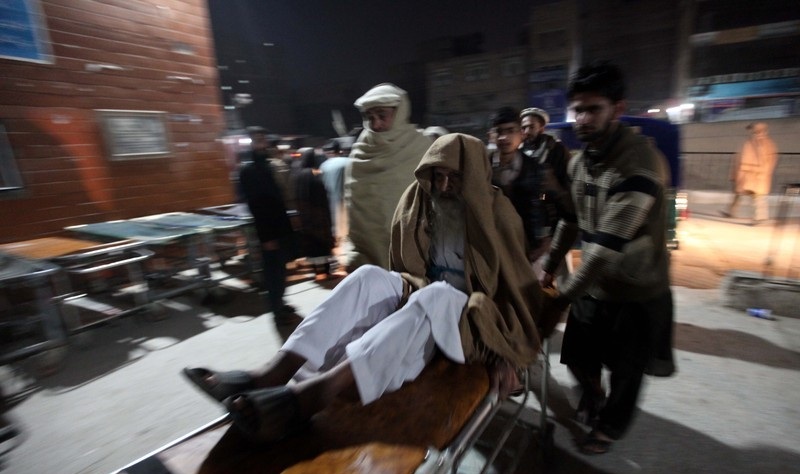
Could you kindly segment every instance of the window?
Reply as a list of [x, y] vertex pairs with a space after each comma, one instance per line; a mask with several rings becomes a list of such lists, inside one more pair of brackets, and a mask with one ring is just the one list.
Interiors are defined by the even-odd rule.
[[0, 123], [0, 192], [16, 190], [23, 188], [21, 177], [17, 167], [11, 146], [8, 139], [4, 125]]
[[504, 77], [512, 77], [521, 75], [523, 72], [523, 61], [521, 57], [513, 57], [511, 58], [507, 58], [502, 61], [501, 68], [501, 72]]
[[477, 63], [473, 63], [466, 66], [465, 81], [472, 82], [488, 79], [489, 75], [489, 70], [487, 62], [479, 62]]
[[556, 30], [540, 33], [538, 36], [539, 47], [546, 50], [557, 50], [565, 48], [567, 45], [567, 35], [565, 30]]
[[450, 69], [441, 69], [434, 72], [432, 78], [432, 82], [433, 86], [444, 86], [452, 84], [453, 80], [452, 77], [452, 73]]

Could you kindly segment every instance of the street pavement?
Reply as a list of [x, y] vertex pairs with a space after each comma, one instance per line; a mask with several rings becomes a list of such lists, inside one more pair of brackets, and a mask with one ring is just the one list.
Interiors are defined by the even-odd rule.
[[[639, 412], [631, 431], [604, 456], [587, 457], [576, 452], [575, 442], [586, 430], [571, 420], [577, 400], [573, 379], [558, 361], [561, 330], [552, 338], [548, 412], [555, 425], [555, 447], [545, 451], [536, 442], [527, 450], [516, 472], [587, 473], [800, 473], [800, 316], [778, 315], [775, 320], [757, 319], [739, 309], [722, 307], [719, 284], [730, 269], [763, 272], [776, 224], [752, 227], [736, 221], [713, 218], [710, 209], [704, 216], [699, 201], [691, 218], [679, 225], [680, 248], [673, 252], [673, 285], [676, 306], [675, 347], [678, 373], [670, 378], [649, 378], [644, 385]], [[110, 473], [222, 415], [224, 411], [178, 376], [184, 366], [205, 366], [217, 369], [255, 368], [275, 353], [291, 328], [276, 326], [271, 313], [264, 313], [260, 296], [243, 286], [231, 288], [232, 302], [204, 306], [195, 294], [172, 299], [160, 321], [128, 318], [98, 328], [73, 341], [56, 374], [37, 378], [38, 359], [28, 360], [16, 366], [0, 368], [0, 380], [14, 404], [10, 414], [24, 433], [0, 459], [0, 471], [12, 473]], [[332, 283], [321, 285], [300, 273], [288, 290], [288, 300], [305, 315], [329, 293]], [[794, 256], [794, 241], [778, 244], [779, 263], [768, 267], [769, 272], [782, 275], [797, 272], [800, 255]], [[480, 446], [471, 453], [462, 472], [471, 472], [484, 451]], [[535, 396], [523, 413], [525, 418], [536, 422], [539, 408]], [[481, 445], [494, 442], [491, 429]]]

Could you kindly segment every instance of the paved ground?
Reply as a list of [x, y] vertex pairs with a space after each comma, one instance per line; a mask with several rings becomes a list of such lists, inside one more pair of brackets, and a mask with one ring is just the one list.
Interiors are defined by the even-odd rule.
[[[559, 336], [553, 338], [550, 414], [556, 423], [554, 450], [545, 464], [535, 446], [529, 449], [518, 472], [591, 473], [658, 473], [691, 472], [738, 473], [766, 472], [777, 473], [800, 472], [800, 373], [800, 318], [783, 316], [772, 322], [750, 317], [741, 311], [720, 306], [719, 281], [729, 269], [763, 270], [775, 226], [752, 227], [728, 221], [693, 217], [680, 225], [681, 248], [673, 253], [676, 308], [675, 346], [679, 372], [674, 378], [648, 379], [638, 419], [628, 437], [604, 457], [586, 457], [575, 453], [573, 438], [582, 434], [582, 429], [569, 420], [576, 403], [572, 379], [558, 361]], [[191, 388], [178, 374], [182, 367], [200, 365], [223, 369], [255, 367], [277, 350], [286, 331], [275, 327], [271, 313], [263, 314], [258, 294], [239, 292], [230, 304], [203, 307], [192, 295], [173, 300], [163, 321], [149, 322], [129, 318], [95, 330], [72, 344], [60, 372], [40, 380], [33, 377], [33, 360], [16, 367], [1, 368], [0, 379], [8, 391], [17, 393], [11, 415], [26, 432], [15, 448], [0, 457], [0, 469], [12, 473], [109, 473], [222, 414], [221, 409]], [[305, 313], [326, 296], [328, 289], [306, 280], [290, 287], [288, 299]], [[793, 244], [781, 243], [779, 262], [769, 270], [779, 274], [798, 270]], [[526, 418], [537, 419], [538, 405], [534, 401], [525, 411]]]

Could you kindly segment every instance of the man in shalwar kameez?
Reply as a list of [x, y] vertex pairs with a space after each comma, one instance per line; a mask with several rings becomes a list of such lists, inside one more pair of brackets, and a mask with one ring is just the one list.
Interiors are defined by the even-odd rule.
[[550, 332], [556, 318], [544, 317], [543, 306], [551, 307], [526, 260], [524, 236], [519, 216], [503, 193], [490, 185], [491, 173], [482, 141], [466, 135], [450, 134], [435, 140], [415, 171], [416, 181], [406, 189], [393, 216], [391, 240], [391, 272], [373, 265], [362, 266], [342, 281], [322, 304], [304, 319], [274, 358], [259, 372], [216, 372], [203, 368], [185, 369], [184, 373], [201, 389], [219, 401], [223, 401], [240, 429], [261, 441], [274, 441], [303, 428], [312, 415], [326, 407], [339, 393], [354, 387], [365, 405], [415, 379], [438, 350], [455, 363], [484, 363], [492, 384], [504, 397], [519, 384], [516, 374], [536, 360], [540, 345], [540, 331]]

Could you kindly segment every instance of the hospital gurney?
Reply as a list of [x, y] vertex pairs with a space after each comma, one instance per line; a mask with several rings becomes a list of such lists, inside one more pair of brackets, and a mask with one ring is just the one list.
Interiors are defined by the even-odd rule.
[[159, 224], [155, 218], [150, 220], [119, 220], [73, 226], [64, 229], [96, 239], [113, 240], [127, 239], [141, 242], [154, 253], [145, 276], [149, 284], [163, 287], [158, 289], [150, 287], [147, 300], [151, 302], [176, 296], [197, 289], [209, 291], [217, 284], [212, 277], [210, 265], [212, 259], [208, 255], [209, 235], [213, 232], [212, 228], [163, 223]]
[[[121, 474], [256, 473], [281, 473], [304, 474], [325, 472], [332, 473], [454, 473], [466, 454], [502, 408], [497, 393], [490, 390], [487, 372], [482, 365], [462, 365], [453, 363], [440, 356], [427, 366], [416, 380], [366, 406], [362, 406], [358, 400], [350, 400], [340, 397], [335, 403], [313, 417], [309, 428], [303, 432], [270, 445], [255, 445], [245, 438], [225, 415], [116, 472]], [[506, 442], [515, 426], [522, 426], [530, 436], [538, 428], [522, 421], [520, 416], [529, 393], [526, 389], [523, 399], [517, 400], [492, 453], [488, 456], [484, 469], [488, 469]], [[546, 410], [542, 410], [542, 438], [552, 438], [552, 424], [546, 423]], [[527, 435], [520, 445], [521, 449], [531, 449]], [[509, 472], [513, 470], [522, 453], [519, 449]]]
[[[81, 332], [111, 319], [128, 315], [144, 309], [149, 302], [147, 295], [147, 285], [143, 273], [143, 264], [153, 253], [145, 249], [142, 242], [125, 240], [107, 243], [62, 237], [46, 237], [37, 239], [16, 242], [0, 246], [0, 250], [32, 260], [54, 264], [59, 268], [51, 278], [62, 319], [68, 333]], [[109, 299], [120, 300], [114, 297], [114, 293], [132, 296], [133, 303], [126, 308], [98, 300], [101, 293]], [[83, 310], [87, 310], [93, 314], [85, 318]]]
[[11, 363], [33, 355], [64, 346], [66, 342], [66, 335], [58, 313], [53, 293], [52, 278], [59, 268], [49, 263], [32, 260], [6, 253], [0, 253], [0, 340], [2, 349], [0, 353], [0, 365]]

